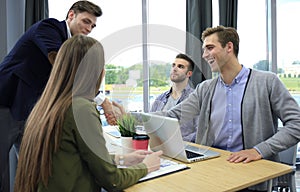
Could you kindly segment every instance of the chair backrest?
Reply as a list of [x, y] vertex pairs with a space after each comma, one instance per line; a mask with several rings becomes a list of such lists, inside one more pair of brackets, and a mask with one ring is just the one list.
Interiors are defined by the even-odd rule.
[[290, 165], [295, 166], [296, 164], [297, 147], [297, 144], [293, 146], [288, 149], [283, 151], [279, 153], [280, 162]]

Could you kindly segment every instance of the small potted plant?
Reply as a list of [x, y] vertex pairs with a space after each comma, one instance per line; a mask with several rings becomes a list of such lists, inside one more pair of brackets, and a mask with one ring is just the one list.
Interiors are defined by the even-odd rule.
[[135, 117], [129, 114], [126, 114], [117, 120], [117, 122], [121, 136], [122, 147], [123, 149], [123, 153], [129, 153], [133, 151], [132, 143], [132, 139], [136, 132], [136, 125], [137, 121], [136, 121]]
[[117, 120], [117, 123], [119, 127], [119, 129], [121, 136], [126, 137], [134, 137], [132, 136], [136, 133], [136, 129], [135, 127], [137, 122], [134, 116], [133, 116], [129, 114], [126, 114]]

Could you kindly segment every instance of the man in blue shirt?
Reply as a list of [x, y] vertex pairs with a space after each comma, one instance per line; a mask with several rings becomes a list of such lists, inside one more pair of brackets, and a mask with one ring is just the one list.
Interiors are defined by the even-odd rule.
[[[195, 64], [191, 58], [184, 54], [181, 53], [176, 56], [175, 60], [172, 65], [172, 68], [170, 74], [170, 79], [172, 83], [171, 89], [167, 91], [158, 96], [152, 105], [150, 112], [163, 111], [167, 111], [187, 98], [194, 89], [189, 85], [189, 79], [192, 75]], [[194, 142], [195, 141], [197, 122], [196, 117], [192, 123], [186, 124], [182, 122], [181, 131], [183, 140], [188, 141]]]

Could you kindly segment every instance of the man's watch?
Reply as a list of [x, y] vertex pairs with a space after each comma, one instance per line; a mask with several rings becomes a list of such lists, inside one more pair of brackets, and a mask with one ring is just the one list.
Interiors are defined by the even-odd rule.
[[121, 155], [119, 157], [119, 165], [123, 166], [124, 164], [124, 157], [125, 156]]

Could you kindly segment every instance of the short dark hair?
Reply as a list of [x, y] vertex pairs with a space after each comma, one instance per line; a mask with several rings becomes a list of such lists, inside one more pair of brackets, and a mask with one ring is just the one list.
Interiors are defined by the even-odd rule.
[[175, 57], [178, 58], [183, 59], [187, 61], [188, 61], [189, 65], [188, 69], [189, 71], [193, 71], [194, 69], [195, 64], [193, 60], [188, 56], [186, 54], [180, 53]]
[[234, 53], [236, 57], [238, 57], [239, 49], [239, 36], [235, 28], [231, 27], [225, 27], [220, 25], [220, 26], [215, 27], [211, 28], [207, 28], [207, 29], [203, 31], [201, 39], [203, 42], [205, 38], [215, 33], [217, 34], [218, 38], [218, 40], [222, 46], [224, 48], [228, 42], [232, 42], [232, 43], [234, 47]]
[[[78, 1], [74, 3], [71, 7], [68, 12], [71, 10], [72, 10], [76, 13], [88, 12], [89, 13], [97, 17], [100, 17], [102, 15], [102, 11], [100, 7], [97, 5], [89, 1], [83, 0], [79, 1]], [[66, 19], [68, 18], [68, 14], [66, 18]]]

